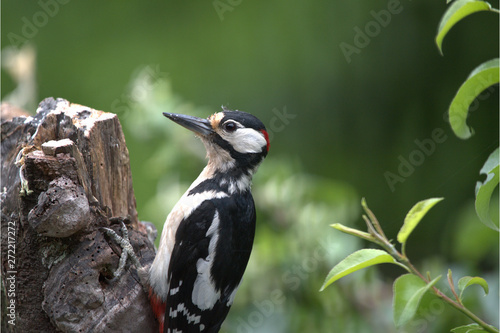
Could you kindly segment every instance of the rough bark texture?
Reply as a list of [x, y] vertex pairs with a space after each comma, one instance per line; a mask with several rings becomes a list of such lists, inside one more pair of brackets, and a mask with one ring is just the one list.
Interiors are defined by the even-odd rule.
[[138, 222], [127, 148], [117, 116], [59, 99], [48, 98], [40, 103], [35, 116], [24, 116], [18, 110], [2, 105], [1, 146], [1, 209], [2, 273], [2, 332], [157, 332], [157, 325], [136, 271], [127, 264], [128, 269], [122, 277], [110, 283], [111, 274], [118, 266], [120, 249], [105, 237], [99, 227], [110, 227], [120, 233], [120, 221], [125, 221], [128, 227], [130, 240], [142, 264], [148, 267], [154, 258], [154, 247], [149, 239], [146, 226]]

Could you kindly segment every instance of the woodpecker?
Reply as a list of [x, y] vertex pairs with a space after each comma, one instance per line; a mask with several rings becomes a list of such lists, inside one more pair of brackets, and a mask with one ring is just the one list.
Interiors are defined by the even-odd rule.
[[[251, 189], [252, 176], [268, 153], [270, 145], [268, 133], [262, 122], [251, 114], [240, 111], [233, 111], [223, 108], [222, 112], [216, 113], [206, 119], [181, 114], [163, 113], [165, 117], [194, 132], [202, 141], [207, 151], [208, 163], [201, 173], [176, 204], [168, 216], [164, 225], [157, 253], [149, 271], [147, 284], [151, 303], [160, 325], [160, 333], [218, 332], [231, 307], [251, 253], [255, 233], [256, 215]], [[136, 269], [139, 264], [132, 250], [131, 257]], [[125, 241], [115, 234], [114, 239]]]

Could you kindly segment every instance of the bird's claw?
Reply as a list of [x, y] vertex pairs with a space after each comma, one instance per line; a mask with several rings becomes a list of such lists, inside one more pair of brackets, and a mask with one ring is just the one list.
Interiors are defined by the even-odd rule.
[[101, 228], [106, 234], [122, 248], [122, 254], [121, 254], [118, 267], [113, 274], [114, 277], [112, 279], [108, 279], [109, 282], [113, 282], [123, 274], [128, 257], [137, 270], [142, 269], [142, 266], [139, 261], [130, 242], [126, 225], [121, 221], [121, 230], [122, 236], [120, 236], [113, 230], [109, 228], [105, 227]]

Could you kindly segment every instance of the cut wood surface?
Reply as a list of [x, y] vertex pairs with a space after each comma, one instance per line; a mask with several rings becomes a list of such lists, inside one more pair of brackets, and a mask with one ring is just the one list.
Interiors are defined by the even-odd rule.
[[154, 246], [148, 238], [148, 228], [138, 220], [129, 161], [129, 156], [121, 126], [116, 115], [96, 110], [61, 99], [47, 98], [41, 102], [34, 116], [28, 116], [6, 105], [2, 105], [1, 152], [2, 295], [2, 332], [157, 332], [157, 327], [147, 296], [139, 282], [135, 268], [127, 264], [127, 270], [121, 278], [111, 281], [112, 273], [118, 266], [120, 248], [107, 239], [99, 228], [110, 227], [119, 233], [122, 220], [127, 225], [131, 242], [143, 266], [150, 265], [155, 256]]

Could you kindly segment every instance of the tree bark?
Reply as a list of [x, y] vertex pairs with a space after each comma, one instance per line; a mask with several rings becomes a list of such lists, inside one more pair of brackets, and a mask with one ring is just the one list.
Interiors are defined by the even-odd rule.
[[2, 104], [1, 145], [1, 177], [2, 303], [2, 332], [157, 332], [157, 324], [136, 271], [129, 263], [123, 276], [111, 282], [112, 272], [118, 267], [120, 249], [107, 239], [99, 228], [109, 227], [120, 233], [120, 221], [128, 225], [130, 240], [142, 264], [148, 267], [154, 258], [155, 251], [145, 225], [138, 221], [127, 148], [117, 115], [96, 110], [60, 99], [47, 98], [40, 103], [35, 116], [20, 115], [17, 109], [13, 118], [8, 115], [12, 109]]

